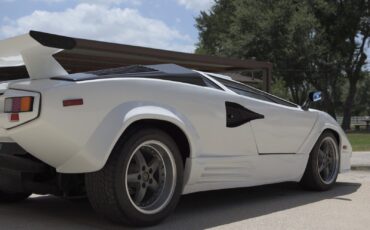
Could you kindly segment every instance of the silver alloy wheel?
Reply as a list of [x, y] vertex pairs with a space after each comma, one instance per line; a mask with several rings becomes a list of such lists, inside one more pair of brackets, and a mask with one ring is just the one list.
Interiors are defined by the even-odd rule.
[[335, 179], [339, 169], [339, 153], [337, 144], [333, 138], [329, 137], [327, 137], [322, 140], [320, 144], [317, 164], [318, 162], [318, 171], [321, 181], [326, 184], [331, 184]]
[[146, 214], [155, 214], [163, 210], [170, 201], [174, 192], [176, 184], [176, 165], [172, 153], [166, 145], [161, 142], [152, 140], [141, 143], [135, 150], [134, 150], [130, 157], [126, 171], [125, 179], [126, 191], [129, 198], [133, 206], [140, 212]]

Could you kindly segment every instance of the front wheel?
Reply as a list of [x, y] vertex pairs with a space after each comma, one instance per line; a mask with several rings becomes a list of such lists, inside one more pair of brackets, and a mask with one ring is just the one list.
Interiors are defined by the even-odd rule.
[[177, 146], [173, 139], [163, 131], [156, 129], [141, 129], [128, 138], [122, 139], [117, 145], [104, 168], [98, 172], [92, 173], [86, 175], [86, 188], [88, 197], [94, 209], [99, 213], [109, 218], [114, 221], [126, 223], [138, 226], [145, 226], [152, 225], [162, 220], [171, 213], [177, 204], [182, 191], [183, 175], [183, 165], [181, 156]]
[[303, 177], [300, 183], [307, 189], [323, 191], [330, 189], [335, 183], [338, 175], [340, 164], [340, 157], [337, 139], [335, 137], [332, 132], [325, 131], [319, 138], [313, 149], [310, 154], [307, 166]]

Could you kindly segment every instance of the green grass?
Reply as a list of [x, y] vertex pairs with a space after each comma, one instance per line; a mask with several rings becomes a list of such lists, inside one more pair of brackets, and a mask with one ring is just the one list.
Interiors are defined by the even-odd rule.
[[354, 151], [370, 151], [370, 133], [348, 133], [347, 135]]

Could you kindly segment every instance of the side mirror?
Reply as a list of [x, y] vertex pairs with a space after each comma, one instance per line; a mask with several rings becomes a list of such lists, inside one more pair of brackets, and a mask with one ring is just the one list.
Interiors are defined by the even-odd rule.
[[307, 111], [309, 108], [312, 102], [317, 102], [321, 100], [322, 100], [322, 95], [321, 91], [312, 91], [314, 92], [310, 92], [307, 99], [301, 107], [303, 110]]

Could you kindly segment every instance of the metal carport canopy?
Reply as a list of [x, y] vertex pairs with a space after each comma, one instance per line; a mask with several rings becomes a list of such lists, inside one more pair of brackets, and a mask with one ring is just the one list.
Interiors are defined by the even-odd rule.
[[[30, 31], [34, 36], [38, 36], [39, 39], [48, 43], [58, 43], [57, 46], [68, 46], [68, 48], [54, 55], [55, 59], [70, 73], [74, 73], [132, 65], [148, 65], [155, 64], [172, 63], [196, 70], [220, 73], [232, 72], [244, 70], [261, 70], [265, 71], [264, 87], [268, 92], [271, 79], [271, 74], [272, 64], [269, 62], [265, 62], [253, 60], [242, 60], [220, 57], [194, 54], [164, 50], [128, 45], [105, 42], [76, 38], [69, 37], [35, 31]], [[0, 80], [2, 81], [23, 78], [28, 76], [25, 66], [18, 66], [14, 67], [0, 67]]]

